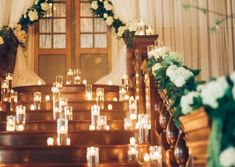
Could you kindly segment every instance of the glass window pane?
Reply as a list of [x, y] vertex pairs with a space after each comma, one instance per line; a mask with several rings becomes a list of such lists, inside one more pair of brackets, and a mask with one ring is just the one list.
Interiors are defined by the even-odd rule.
[[53, 24], [53, 31], [56, 32], [60, 32], [65, 33], [66, 31], [66, 20], [64, 19], [54, 19]]
[[51, 42], [52, 38], [51, 35], [40, 35], [39, 40], [39, 47], [42, 48], [51, 48], [52, 46], [51, 47]]
[[39, 22], [39, 32], [42, 33], [50, 33], [52, 28], [51, 20], [49, 19], [40, 19]]
[[93, 35], [91, 34], [81, 34], [80, 39], [80, 47], [83, 48], [93, 48]]
[[94, 22], [95, 32], [107, 32], [107, 26], [104, 20], [99, 18], [95, 18], [95, 24]]
[[107, 35], [105, 34], [95, 34], [95, 48], [106, 48], [107, 46]]
[[66, 7], [64, 3], [56, 3], [53, 5], [53, 9], [54, 17], [65, 17], [66, 15]]
[[66, 36], [64, 35], [54, 35], [53, 38], [53, 48], [65, 48], [66, 46]]
[[93, 30], [93, 24], [92, 19], [86, 18], [81, 18], [80, 21], [80, 26], [81, 32], [92, 32]]
[[90, 9], [90, 4], [88, 3], [80, 3], [80, 16], [92, 16], [92, 13]]

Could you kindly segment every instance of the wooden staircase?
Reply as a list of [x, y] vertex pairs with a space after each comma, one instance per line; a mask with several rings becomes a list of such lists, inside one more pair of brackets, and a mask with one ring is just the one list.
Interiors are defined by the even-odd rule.
[[[18, 93], [18, 100], [21, 104], [26, 106], [26, 123], [24, 131], [6, 132], [6, 115], [15, 115], [15, 112], [4, 111], [0, 112], [0, 162], [1, 166], [83, 166], [87, 166], [86, 157], [86, 147], [93, 146], [99, 147], [100, 167], [127, 166], [148, 166], [148, 165], [135, 162], [128, 162], [127, 152], [130, 137], [135, 136], [137, 132], [125, 130], [123, 121], [127, 114], [127, 111], [125, 103], [118, 101], [113, 101], [114, 98], [119, 98], [119, 90], [118, 86], [93, 85], [93, 97], [95, 97], [95, 89], [103, 86], [105, 94], [105, 106], [104, 110], [101, 110], [101, 114], [107, 116], [110, 131], [99, 130], [89, 131], [89, 127], [91, 118], [90, 106], [96, 103], [95, 101], [89, 101], [85, 100], [85, 89], [84, 85], [76, 85], [64, 86], [62, 90], [62, 97], [68, 98], [69, 105], [73, 106], [73, 120], [69, 121], [69, 133], [68, 135], [71, 140], [71, 145], [60, 146], [56, 145], [50, 146], [47, 145], [47, 139], [50, 137], [56, 138], [57, 134], [56, 127], [56, 121], [53, 120], [52, 105], [52, 101], [45, 101], [45, 96], [49, 96], [52, 99], [51, 85], [44, 86], [31, 86], [14, 88]], [[33, 92], [37, 91], [42, 92], [42, 101], [41, 110], [30, 111], [30, 106], [33, 102]], [[149, 144], [143, 144], [138, 146], [142, 152], [147, 152], [149, 148]], [[112, 104], [112, 110], [108, 110], [108, 105]]]

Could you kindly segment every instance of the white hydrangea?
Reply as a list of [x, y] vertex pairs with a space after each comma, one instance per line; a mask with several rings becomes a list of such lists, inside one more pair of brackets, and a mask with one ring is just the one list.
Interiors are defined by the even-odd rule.
[[0, 45], [4, 44], [4, 41], [2, 37], [0, 35]]
[[177, 86], [175, 87], [180, 87], [184, 86], [186, 82], [189, 78], [193, 76], [193, 73], [189, 70], [188, 70], [183, 67], [177, 67], [176, 65], [172, 65], [168, 67], [166, 71], [166, 75], [170, 78], [171, 82], [172, 82]]
[[113, 17], [112, 16], [108, 16], [106, 20], [107, 25], [111, 26], [113, 22]]
[[220, 154], [219, 160], [220, 158], [220, 164], [224, 167], [228, 167], [235, 166], [235, 149], [234, 147], [230, 147], [226, 149]]
[[155, 77], [156, 75], [155, 71], [160, 69], [162, 67], [160, 63], [157, 63], [153, 65], [152, 68], [152, 72]]
[[92, 9], [97, 10], [98, 8], [98, 2], [96, 1], [92, 1], [91, 6]]
[[126, 26], [120, 26], [118, 29], [117, 35], [119, 36], [117, 37], [122, 37], [124, 32], [125, 32], [126, 28]]
[[[182, 62], [182, 56], [176, 52], [173, 52], [167, 51], [170, 52], [168, 56], [167, 57], [176, 62]], [[165, 58], [166, 58], [166, 57], [165, 56]]]
[[136, 22], [130, 22], [128, 25], [129, 32], [130, 31], [137, 31], [137, 28], [138, 26]]
[[33, 22], [34, 21], [38, 20], [38, 14], [36, 10], [30, 10], [28, 13], [29, 20]]
[[202, 90], [201, 95], [203, 104], [210, 106], [212, 108], [216, 109], [218, 106], [219, 105], [217, 100], [223, 97], [226, 91], [229, 87], [228, 83], [227, 82], [225, 77], [221, 77], [216, 80], [209, 82]]
[[182, 109], [182, 113], [186, 115], [187, 114], [193, 111], [193, 108], [191, 106], [193, 103], [194, 98], [195, 98], [199, 97], [199, 93], [194, 91], [190, 92], [188, 94], [181, 97], [180, 104]]
[[104, 4], [104, 8], [108, 11], [111, 11], [113, 8], [113, 6], [106, 0], [102, 3]]
[[46, 2], [41, 4], [41, 9], [45, 11], [47, 11], [49, 8], [49, 4]]
[[104, 17], [106, 19], [108, 16], [107, 12], [106, 14], [105, 12], [103, 15], [103, 19]]
[[230, 74], [230, 78], [233, 82], [234, 84], [235, 82], [235, 72], [234, 72]]
[[167, 56], [168, 56], [168, 55], [170, 52], [170, 48], [166, 47], [162, 47], [155, 49], [155, 51], [154, 56], [156, 60], [161, 57], [164, 58]]

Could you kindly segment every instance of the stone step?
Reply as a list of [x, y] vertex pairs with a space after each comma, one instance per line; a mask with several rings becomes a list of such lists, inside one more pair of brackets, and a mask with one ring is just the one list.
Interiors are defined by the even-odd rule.
[[[111, 131], [69, 131], [68, 135], [71, 140], [71, 145], [92, 145], [96, 144], [103, 145], [117, 145], [128, 144], [129, 142], [130, 137], [135, 136], [135, 132], [131, 131], [127, 131], [121, 130], [117, 131], [113, 131], [109, 130]], [[25, 146], [29, 145], [38, 146], [46, 146], [47, 144], [47, 139], [50, 137], [56, 138], [57, 137], [57, 133], [52, 131], [46, 131], [42, 132], [38, 131], [24, 131], [20, 132], [0, 132], [0, 145], [3, 146]]]
[[[26, 121], [25, 128], [24, 130], [27, 131], [48, 131], [53, 130], [51, 131], [56, 131], [57, 125], [56, 121]], [[68, 125], [69, 127], [69, 131], [85, 131], [89, 130], [89, 126], [91, 123], [91, 121], [89, 120], [80, 120], [78, 121], [69, 121]], [[124, 129], [124, 125], [123, 120], [111, 120], [113, 121], [108, 121], [107, 123], [109, 126], [111, 131], [112, 130], [122, 130]], [[6, 131], [6, 122], [0, 122], [0, 131]]]

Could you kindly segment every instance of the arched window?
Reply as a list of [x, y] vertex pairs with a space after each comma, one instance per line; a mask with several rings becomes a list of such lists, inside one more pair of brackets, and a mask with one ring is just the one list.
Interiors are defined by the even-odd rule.
[[57, 74], [61, 74], [65, 75], [68, 68], [77, 68], [81, 70], [82, 78], [86, 79], [90, 82], [94, 82], [102, 76], [108, 73], [111, 69], [111, 33], [102, 19], [96, 17], [92, 14], [88, 0], [54, 0], [54, 3], [50, 7], [45, 17], [40, 20], [38, 24], [35, 25], [35, 70], [38, 74], [41, 77], [48, 82], [52, 82]]

